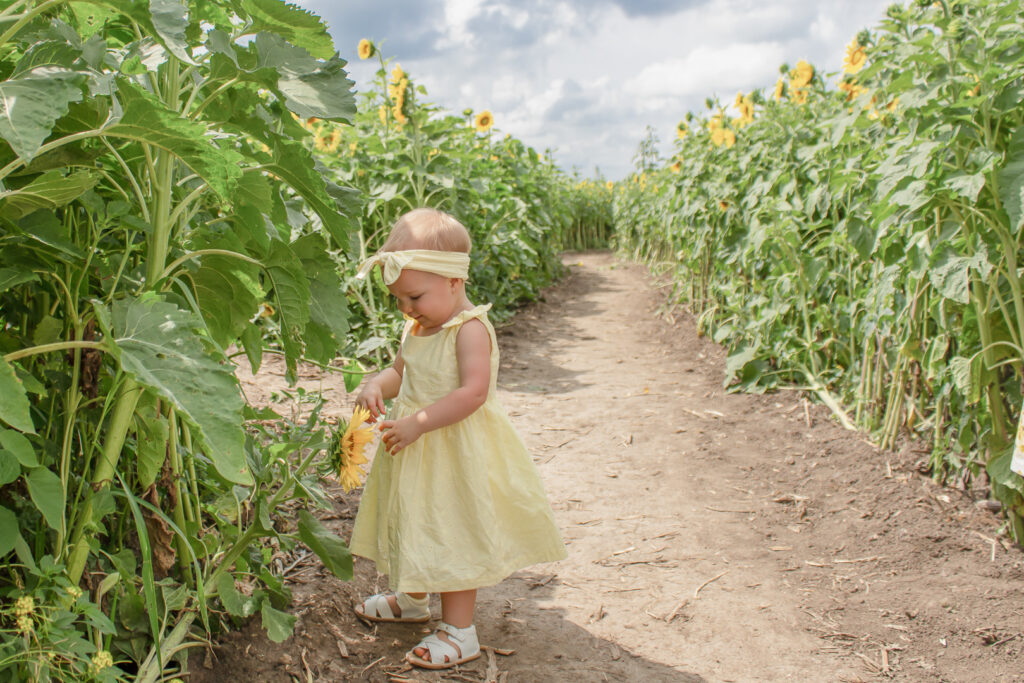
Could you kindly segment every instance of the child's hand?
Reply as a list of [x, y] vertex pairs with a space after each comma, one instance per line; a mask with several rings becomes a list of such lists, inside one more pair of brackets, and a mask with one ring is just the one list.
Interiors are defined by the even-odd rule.
[[413, 443], [424, 432], [414, 415], [397, 420], [385, 420], [381, 422], [380, 427], [382, 434], [382, 440], [389, 453], [394, 455], [407, 446]]
[[370, 414], [369, 423], [375, 423], [380, 416], [384, 414], [385, 410], [385, 405], [383, 395], [380, 387], [375, 382], [370, 382], [365, 386], [356, 399], [356, 404], [368, 410]]

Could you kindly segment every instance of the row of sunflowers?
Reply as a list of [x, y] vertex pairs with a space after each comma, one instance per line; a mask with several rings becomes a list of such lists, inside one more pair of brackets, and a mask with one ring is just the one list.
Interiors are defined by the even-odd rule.
[[822, 74], [806, 61], [783, 67], [774, 88], [737, 94], [732, 109], [709, 99], [707, 117], [690, 114], [679, 124], [673, 154], [664, 164], [641, 167], [615, 194], [616, 243], [620, 248], [675, 277], [675, 298], [695, 312], [701, 330], [728, 347], [727, 382], [734, 388], [760, 392], [793, 382], [822, 399], [843, 424], [868, 430], [880, 446], [926, 449], [928, 468], [936, 480], [975, 485], [1001, 502], [1008, 532], [1024, 540], [1024, 480], [1009, 470], [1024, 381], [1024, 290], [1020, 281], [1024, 126], [1019, 87], [1024, 80], [1024, 54], [1018, 37], [1023, 6], [1019, 0], [945, 0], [892, 5], [877, 28], [859, 33], [847, 46], [840, 74]]

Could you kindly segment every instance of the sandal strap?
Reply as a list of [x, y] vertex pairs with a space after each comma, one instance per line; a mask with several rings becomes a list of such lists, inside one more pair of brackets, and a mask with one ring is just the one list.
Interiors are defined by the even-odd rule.
[[437, 664], [442, 664], [447, 661], [454, 662], [462, 657], [461, 648], [441, 639], [437, 634], [430, 634], [419, 643], [419, 647], [426, 648], [430, 656], [430, 662]]
[[387, 600], [387, 594], [382, 593], [372, 595], [365, 599], [363, 603], [363, 608], [365, 613], [372, 617], [391, 619], [396, 618]]
[[429, 610], [429, 595], [419, 599], [412, 597], [406, 593], [401, 592], [394, 593], [397, 605], [403, 616], [417, 615]]

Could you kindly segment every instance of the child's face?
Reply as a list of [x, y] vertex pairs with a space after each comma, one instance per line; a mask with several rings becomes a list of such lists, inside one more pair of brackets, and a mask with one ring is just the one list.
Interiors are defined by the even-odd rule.
[[458, 301], [458, 284], [460, 280], [418, 270], [404, 269], [398, 279], [387, 287], [396, 300], [399, 310], [415, 320], [425, 329], [433, 329], [438, 328], [455, 314]]

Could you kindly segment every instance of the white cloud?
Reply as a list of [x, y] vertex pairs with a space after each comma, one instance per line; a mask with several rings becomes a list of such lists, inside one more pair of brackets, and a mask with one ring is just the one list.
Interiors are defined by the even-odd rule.
[[777, 73], [777, 66], [784, 58], [784, 47], [775, 41], [721, 46], [699, 46], [681, 58], [671, 59], [646, 65], [636, 76], [625, 83], [624, 89], [633, 96], [658, 100], [670, 96], [677, 99], [692, 96], [704, 97], [713, 93], [741, 89], [752, 83], [767, 83], [773, 74]]
[[554, 158], [566, 169], [577, 167], [589, 173], [596, 164], [610, 178], [624, 177], [647, 124], [654, 127], [668, 149], [677, 122], [689, 111], [704, 112], [704, 98], [717, 95], [723, 104], [729, 104], [737, 91], [773, 87], [780, 64], [806, 59], [823, 72], [839, 70], [846, 43], [860, 30], [878, 25], [890, 0], [549, 0], [384, 0], [351, 6], [326, 0], [297, 0], [324, 15], [359, 87], [369, 82], [377, 65], [357, 61], [354, 54], [359, 37], [385, 39], [385, 56], [395, 58], [429, 94], [427, 99], [453, 112], [489, 109], [495, 114], [497, 134], [511, 133], [537, 149], [554, 148]]
[[445, 36], [435, 45], [439, 50], [450, 46], [457, 45], [470, 46], [473, 42], [473, 36], [467, 30], [468, 24], [481, 13], [483, 0], [445, 0], [443, 13]]

